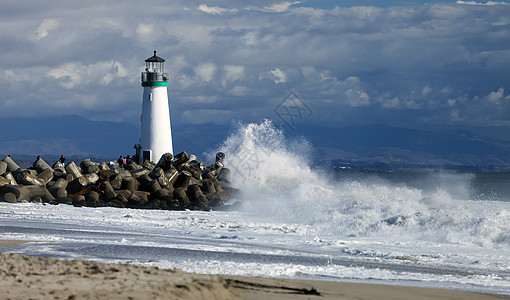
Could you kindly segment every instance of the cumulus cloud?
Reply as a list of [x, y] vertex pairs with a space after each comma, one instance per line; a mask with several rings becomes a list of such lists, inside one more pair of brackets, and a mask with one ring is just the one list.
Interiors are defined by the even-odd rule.
[[271, 79], [275, 83], [285, 83], [286, 81], [286, 74], [281, 69], [277, 68], [274, 69], [260, 76], [261, 80], [263, 78], [267, 78]]
[[487, 97], [487, 100], [494, 103], [499, 104], [500, 102], [500, 100], [504, 98], [504, 88], [500, 87], [497, 91], [491, 91]]
[[401, 105], [399, 97], [394, 97], [390, 99], [385, 98], [381, 98], [380, 100], [382, 107], [387, 108], [397, 108]]
[[370, 99], [369, 95], [365, 92], [359, 90], [349, 89], [344, 93], [347, 97], [348, 102], [350, 106], [365, 106], [370, 104]]

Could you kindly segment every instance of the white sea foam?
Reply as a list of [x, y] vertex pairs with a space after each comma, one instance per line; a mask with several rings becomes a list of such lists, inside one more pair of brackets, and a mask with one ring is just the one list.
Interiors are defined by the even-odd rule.
[[271, 215], [287, 221], [310, 225], [319, 229], [321, 234], [326, 233], [330, 238], [336, 237], [373, 236], [384, 237], [385, 241], [408, 243], [425, 240], [430, 242], [475, 245], [483, 247], [501, 244], [509, 246], [510, 239], [506, 229], [510, 227], [510, 219], [505, 205], [495, 202], [480, 202], [470, 200], [470, 185], [473, 175], [433, 174], [421, 184], [420, 188], [399, 184], [390, 183], [374, 176], [368, 176], [362, 179], [351, 179], [347, 176], [339, 181], [333, 181], [323, 173], [310, 168], [307, 158], [310, 149], [308, 144], [300, 140], [288, 140], [283, 133], [274, 127], [271, 121], [267, 120], [258, 124], [239, 125], [237, 131], [224, 144], [220, 150], [227, 154], [225, 164], [232, 167], [232, 179], [234, 186], [239, 187], [243, 192], [239, 199], [245, 203], [244, 208], [248, 211], [257, 212], [261, 215]]

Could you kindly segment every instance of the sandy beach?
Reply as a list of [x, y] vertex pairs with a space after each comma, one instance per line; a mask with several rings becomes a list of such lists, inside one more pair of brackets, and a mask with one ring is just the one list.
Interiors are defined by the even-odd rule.
[[[287, 279], [277, 279], [254, 277], [241, 277], [217, 275], [207, 275], [187, 273], [176, 269], [166, 270], [154, 267], [145, 267], [121, 264], [105, 264], [81, 260], [61, 260], [39, 257], [26, 257], [15, 254], [0, 253], [0, 291], [0, 299], [249, 299], [258, 300], [269, 299], [403, 299], [504, 299], [498, 296], [467, 292], [436, 289], [367, 284]], [[0, 240], [0, 247], [15, 245], [25, 241]]]

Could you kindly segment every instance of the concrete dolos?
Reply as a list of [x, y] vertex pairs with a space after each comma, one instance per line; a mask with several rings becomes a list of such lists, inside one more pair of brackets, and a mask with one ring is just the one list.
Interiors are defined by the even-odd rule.
[[215, 163], [209, 166], [197, 160], [196, 156], [182, 152], [174, 156], [170, 153], [163, 154], [156, 164], [146, 160], [141, 166], [135, 162], [121, 167], [112, 162], [97, 163], [88, 159], [77, 164], [72, 161], [65, 165], [59, 162], [54, 162], [51, 166], [38, 156], [29, 169], [22, 169], [9, 155], [0, 161], [0, 201], [14, 203], [31, 201], [55, 204], [63, 203], [78, 206], [100, 207], [105, 206], [135, 208], [181, 210], [187, 209], [198, 210], [206, 210], [217, 209], [225, 205], [225, 201], [238, 191], [230, 186], [230, 170], [224, 166], [222, 162], [225, 156], [222, 152], [216, 155]]

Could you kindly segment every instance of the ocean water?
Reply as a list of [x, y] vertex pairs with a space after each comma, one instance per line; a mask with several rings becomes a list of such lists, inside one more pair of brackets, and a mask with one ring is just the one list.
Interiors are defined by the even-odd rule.
[[509, 179], [506, 175], [464, 174], [398, 174], [339, 175], [311, 168], [308, 157], [311, 147], [305, 140], [288, 139], [269, 122], [242, 125], [221, 145], [220, 150], [226, 153], [225, 165], [232, 169], [232, 184], [241, 190], [232, 202], [236, 210], [207, 212], [187, 211], [182, 212], [107, 208], [77, 208], [67, 205], [15, 204], [0, 203], [0, 239], [19, 239], [45, 242], [22, 244], [1, 249], [7, 252], [63, 258], [79, 258], [107, 262], [122, 262], [171, 268], [177, 267], [191, 272], [375, 283], [446, 288], [491, 293], [510, 296], [510, 198], [506, 187]]

